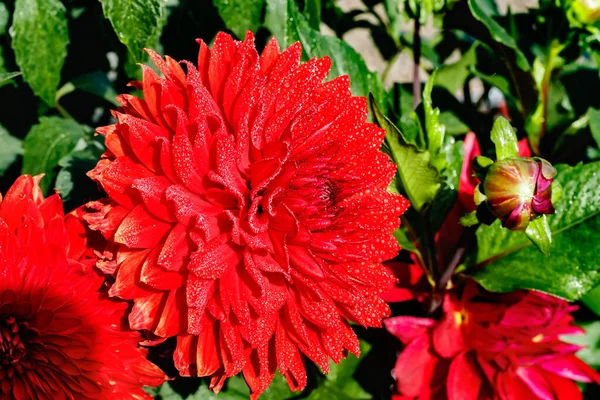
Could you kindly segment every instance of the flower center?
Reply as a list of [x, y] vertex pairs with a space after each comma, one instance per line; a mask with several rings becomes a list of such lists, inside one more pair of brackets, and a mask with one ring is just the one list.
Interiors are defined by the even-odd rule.
[[31, 363], [26, 359], [27, 351], [25, 344], [26, 338], [36, 334], [29, 326], [29, 322], [17, 320], [14, 315], [9, 315], [5, 320], [0, 323], [0, 365], [3, 370], [10, 370], [14, 368], [19, 372], [23, 372], [24, 368], [30, 369]]

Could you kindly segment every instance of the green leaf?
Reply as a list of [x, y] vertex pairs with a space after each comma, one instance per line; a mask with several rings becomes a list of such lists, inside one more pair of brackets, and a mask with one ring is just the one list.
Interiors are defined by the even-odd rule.
[[516, 102], [515, 98], [512, 94], [510, 82], [503, 76], [498, 74], [488, 75], [478, 70], [475, 66], [471, 66], [470, 70], [474, 75], [478, 77], [484, 82], [499, 89], [503, 94], [505, 96], [510, 96], [511, 100]]
[[490, 9], [486, 7], [486, 0], [469, 0], [468, 2], [472, 15], [486, 26], [493, 40], [513, 49], [515, 51], [517, 64], [522, 71], [528, 71], [531, 67], [525, 56], [519, 48], [514, 38], [496, 21], [494, 19]]
[[[326, 375], [326, 379], [314, 390], [310, 393], [307, 399], [312, 400], [328, 400], [332, 399], [345, 400], [353, 400], [372, 399], [371, 395], [365, 391], [353, 377], [353, 375], [359, 363], [359, 359], [352, 354], [350, 354], [338, 364], [330, 362], [330, 372]], [[370, 350], [370, 346], [365, 342], [361, 342], [361, 352], [363, 356]]]
[[271, 0], [267, 2], [265, 20], [265, 25], [275, 37], [278, 41], [281, 47], [286, 47], [299, 40], [298, 35], [293, 26], [293, 22], [287, 22], [291, 18], [288, 6], [288, 0]]
[[414, 253], [418, 253], [419, 252], [417, 248], [409, 238], [405, 226], [401, 226], [400, 228], [396, 229], [393, 233], [393, 235], [396, 239], [398, 243], [403, 250], [407, 250]]
[[386, 27], [387, 32], [397, 45], [398, 46], [400, 42], [400, 36], [402, 25], [402, 16], [400, 12], [400, 5], [401, 1], [395, 0], [384, 0], [385, 13], [389, 20], [389, 23]]
[[591, 108], [588, 110], [589, 120], [589, 125], [591, 133], [598, 147], [600, 147], [600, 110], [598, 109]]
[[69, 154], [73, 151], [78, 141], [86, 136], [84, 128], [76, 122], [71, 120], [67, 120], [57, 117], [41, 117], [39, 124], [33, 126], [27, 135], [23, 143], [23, 164], [22, 173], [34, 175], [44, 173], [47, 177], [41, 181], [40, 186], [45, 193], [51, 186], [57, 173], [55, 169], [59, 166], [59, 161]]
[[429, 211], [429, 217], [433, 233], [437, 231], [454, 205], [458, 195], [458, 189], [464, 154], [463, 141], [457, 141], [452, 137], [446, 137], [444, 146], [441, 153], [445, 158], [445, 168], [441, 171], [442, 185], [433, 202]]
[[262, 11], [264, 6], [265, 0], [216, 0], [212, 3], [217, 7], [219, 14], [227, 26], [237, 37], [241, 39], [245, 38], [246, 31], [256, 32], [260, 24]]
[[439, 116], [439, 120], [442, 125], [445, 126], [447, 135], [463, 135], [467, 133], [471, 130], [454, 112], [450, 111], [442, 111]]
[[7, 169], [15, 162], [19, 155], [23, 154], [22, 144], [21, 140], [10, 135], [8, 131], [0, 124], [0, 176], [4, 174]]
[[18, 76], [22, 74], [22, 72], [10, 72], [8, 73], [0, 73], [0, 84], [2, 84], [13, 79], [13, 78]]
[[548, 224], [548, 220], [546, 215], [543, 216], [530, 222], [525, 231], [525, 234], [538, 249], [540, 252], [546, 256], [549, 256], [552, 240], [550, 228]]
[[437, 170], [431, 165], [430, 160], [431, 157], [429, 151], [419, 151], [416, 146], [407, 143], [401, 132], [398, 129], [380, 110], [377, 106], [372, 95], [369, 95], [369, 102], [370, 108], [376, 123], [386, 131], [385, 143], [383, 148], [391, 157], [394, 162], [397, 166], [397, 177], [396, 181], [399, 192], [403, 194], [408, 198], [415, 210], [419, 212], [434, 199], [441, 186], [441, 179]]
[[460, 218], [460, 223], [462, 226], [469, 227], [477, 225], [479, 222], [476, 211], [471, 212], [464, 215]]
[[205, 385], [200, 385], [197, 391], [189, 395], [183, 395], [179, 393], [167, 382], [157, 388], [150, 388], [146, 389], [148, 393], [162, 400], [240, 400], [245, 398], [239, 394], [239, 396], [231, 395], [225, 391], [218, 395], [217, 395]]
[[265, 23], [279, 42], [282, 47], [287, 47], [297, 41], [301, 43], [303, 50], [303, 59], [329, 56], [332, 62], [332, 66], [329, 76], [334, 77], [344, 75], [349, 75], [352, 93], [357, 96], [362, 96], [366, 97], [369, 93], [373, 93], [377, 99], [386, 99], [386, 94], [379, 76], [368, 69], [362, 57], [353, 48], [343, 41], [335, 37], [323, 35], [317, 30], [312, 29], [306, 17], [299, 12], [297, 2], [292, 0], [272, 0], [267, 3], [267, 13]]
[[93, 139], [88, 142], [86, 140], [80, 139], [71, 153], [62, 158], [58, 163], [61, 168], [57, 175], [56, 179], [55, 188], [59, 192], [64, 203], [67, 209], [74, 208], [90, 199], [90, 195], [98, 192], [96, 183], [89, 179], [86, 174], [95, 167], [105, 149], [104, 145], [97, 140]]
[[0, 2], [0, 36], [4, 35], [7, 31], [7, 28], [9, 20], [9, 11], [6, 5], [2, 2]]
[[479, 44], [475, 43], [463, 54], [459, 60], [451, 64], [443, 65], [437, 72], [434, 85], [446, 88], [449, 92], [453, 94], [463, 87], [468, 78], [471, 73], [471, 69], [474, 68], [477, 62], [477, 54], [476, 50]]
[[100, 0], [103, 10], [104, 16], [109, 19], [118, 38], [129, 50], [135, 62], [142, 62], [145, 58], [143, 52], [144, 47], [153, 47], [156, 45], [164, 24], [165, 18], [165, 2], [160, 0]]
[[481, 226], [476, 233], [477, 239], [477, 248], [468, 261], [474, 278], [489, 291], [508, 292], [519, 289], [533, 289], [559, 296], [572, 301], [580, 298], [588, 291], [600, 283], [600, 260], [598, 256], [598, 237], [600, 233], [600, 197], [597, 193], [600, 185], [600, 162], [574, 166], [557, 165], [558, 174], [556, 178], [563, 187], [563, 195], [556, 205], [556, 214], [547, 217], [553, 240], [553, 247], [549, 258], [540, 253], [521, 232], [514, 232], [501, 228], [499, 220], [490, 226]]
[[60, 82], [61, 72], [67, 52], [67, 46], [69, 42], [68, 30], [65, 6], [58, 0], [16, 0], [12, 27], [13, 37], [11, 45], [15, 53], [16, 61], [23, 73], [23, 77], [32, 89], [34, 93], [50, 106], [55, 106], [55, 94]]
[[592, 290], [585, 294], [580, 300], [591, 310], [597, 315], [600, 316], [600, 286], [597, 286]]
[[444, 169], [446, 165], [445, 155], [440, 153], [444, 142], [445, 134], [445, 126], [441, 124], [439, 120], [440, 114], [439, 108], [434, 108], [432, 103], [431, 94], [436, 76], [436, 71], [434, 71], [426, 83], [423, 93], [423, 102], [425, 117], [426, 134], [429, 153], [431, 154], [431, 164], [440, 171]]
[[491, 133], [491, 141], [495, 144], [496, 152], [496, 159], [501, 160], [518, 156], [518, 140], [515, 132], [509, 121], [502, 117], [498, 117], [495, 121]]
[[561, 337], [564, 341], [586, 347], [578, 351], [576, 355], [592, 368], [597, 369], [600, 367], [600, 321], [593, 321], [595, 322], [584, 323], [579, 325], [585, 330], [585, 335], [565, 335]]

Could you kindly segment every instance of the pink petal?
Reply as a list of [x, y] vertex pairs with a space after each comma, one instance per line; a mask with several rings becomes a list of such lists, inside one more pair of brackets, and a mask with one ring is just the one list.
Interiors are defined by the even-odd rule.
[[384, 320], [384, 325], [389, 332], [400, 339], [403, 343], [407, 344], [418, 337], [427, 333], [431, 327], [435, 324], [434, 320], [427, 318], [420, 318], [408, 316], [398, 316], [400, 317], [395, 317]]

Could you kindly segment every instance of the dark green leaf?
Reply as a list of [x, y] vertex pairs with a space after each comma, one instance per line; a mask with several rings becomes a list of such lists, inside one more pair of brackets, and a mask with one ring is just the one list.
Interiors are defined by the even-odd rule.
[[12, 165], [19, 155], [23, 154], [22, 144], [21, 140], [10, 135], [8, 131], [0, 124], [0, 176]]
[[516, 134], [513, 128], [508, 121], [503, 117], [498, 117], [495, 121], [491, 133], [491, 139], [495, 146], [497, 159], [501, 160], [518, 156], [518, 142]]
[[247, 31], [256, 32], [261, 22], [261, 15], [265, 0], [215, 0], [214, 3], [218, 10], [219, 14], [229, 29], [234, 32], [239, 39], [244, 39]]
[[469, 132], [470, 130], [469, 126], [464, 123], [456, 114], [451, 111], [444, 111], [440, 113], [439, 118], [440, 123], [446, 127], [446, 133], [449, 135], [463, 135]]
[[487, 1], [483, 0], [468, 0], [469, 7], [474, 17], [485, 25], [489, 31], [493, 40], [494, 40], [504, 45], [509, 47], [515, 51], [516, 55], [517, 64], [522, 70], [526, 71], [530, 70], [531, 66], [524, 55], [519, 48], [514, 38], [510, 36], [508, 32], [496, 21], [494, 19], [492, 14], [490, 14], [490, 9], [485, 7]]
[[441, 179], [437, 170], [431, 165], [430, 160], [431, 157], [429, 151], [419, 151], [416, 146], [407, 143], [401, 132], [383, 114], [376, 105], [373, 96], [369, 95], [369, 104], [376, 123], [386, 131], [386, 135], [384, 149], [391, 157], [394, 162], [397, 166], [397, 177], [396, 181], [399, 192], [403, 194], [408, 198], [415, 210], [420, 212], [426, 204], [431, 203], [441, 187]]
[[12, 46], [14, 50], [17, 63], [22, 71], [24, 80], [29, 84], [35, 94], [52, 107], [55, 103], [55, 94], [60, 82], [61, 72], [67, 52], [67, 47], [69, 40], [65, 6], [58, 0], [17, 0], [15, 4], [15, 10], [12, 27], [13, 35]]
[[[2, 46], [0, 46], [0, 76], [9, 73], [6, 68], [5, 63]], [[11, 83], [15, 85], [14, 81], [12, 79], [8, 79], [8, 81], [6, 78], [2, 79], [0, 77], [0, 87]]]
[[312, 29], [319, 31], [321, 22], [321, 0], [305, 0], [304, 14], [307, 16], [309, 22]]
[[184, 396], [179, 393], [168, 383], [165, 383], [157, 388], [148, 388], [147, 391], [152, 395], [163, 400], [240, 400], [245, 397], [239, 396], [230, 396], [227, 392], [223, 392], [217, 396], [213, 391], [209, 390], [207, 386], [201, 385], [196, 392], [187, 396]]
[[[86, 174], [95, 167], [105, 149], [103, 145], [98, 141], [94, 140], [90, 140], [90, 144], [85, 141], [79, 141], [76, 148], [69, 154], [61, 159], [58, 164], [61, 168], [57, 175], [56, 180], [55, 187], [58, 191], [67, 209], [73, 208], [88, 201], [92, 195], [97, 193], [97, 184], [90, 179]], [[81, 149], [77, 148], [81, 145]]]
[[[361, 56], [351, 47], [343, 41], [335, 37], [323, 35], [318, 31], [312, 29], [305, 16], [301, 14], [295, 1], [289, 0], [274, 0], [267, 3], [266, 25], [276, 37], [282, 47], [286, 47], [298, 41], [302, 44], [304, 59], [329, 56], [332, 62], [330, 77], [345, 75], [350, 77], [352, 93], [358, 96], [366, 96], [371, 92], [382, 101], [386, 98], [384, 89], [378, 75], [369, 70]], [[285, 25], [282, 21], [286, 21]]]
[[492, 75], [488, 75], [476, 69], [476, 67], [471, 67], [470, 69], [472, 73], [478, 77], [486, 83], [499, 89], [504, 95], [508, 95], [512, 97], [511, 92], [511, 88], [510, 83], [504, 76], [497, 74]]
[[76, 78], [66, 84], [59, 89], [56, 96], [57, 101], [63, 96], [74, 91], [75, 89], [79, 89], [102, 98], [116, 106], [121, 105], [116, 101], [117, 93], [112, 84], [104, 73], [100, 71], [96, 71]]
[[499, 221], [490, 226], [481, 226], [476, 233], [478, 247], [473, 260], [478, 266], [473, 275], [486, 289], [493, 291], [507, 292], [523, 288], [538, 290], [559, 296], [569, 300], [576, 300], [600, 282], [600, 260], [598, 256], [599, 247], [597, 238], [600, 233], [600, 197], [597, 193], [600, 185], [600, 161], [574, 167], [559, 165], [557, 179], [563, 187], [563, 194], [556, 207], [556, 214], [547, 217], [553, 240], [553, 247], [549, 258], [543, 255], [519, 232], [514, 232], [501, 228]]
[[109, 19], [117, 36], [122, 43], [127, 46], [135, 62], [142, 62], [145, 58], [143, 52], [144, 47], [155, 47], [161, 32], [165, 17], [165, 2], [160, 0], [101, 0], [104, 16]]
[[55, 168], [59, 165], [59, 161], [72, 152], [79, 140], [84, 138], [86, 134], [85, 130], [77, 122], [56, 117], [41, 117], [39, 124], [33, 126], [27, 135], [23, 143], [24, 154], [23, 155], [23, 166], [22, 173], [34, 175], [43, 173], [47, 176], [41, 181], [40, 186], [45, 193], [51, 186], [57, 173]]

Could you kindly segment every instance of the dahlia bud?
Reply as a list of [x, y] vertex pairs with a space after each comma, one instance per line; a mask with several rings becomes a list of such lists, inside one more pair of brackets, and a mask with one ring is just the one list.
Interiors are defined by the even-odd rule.
[[557, 172], [555, 168], [546, 160], [536, 157], [532, 158], [516, 157], [506, 158], [494, 163], [484, 157], [479, 157], [476, 161], [478, 173], [481, 181], [475, 196], [475, 201], [479, 204], [484, 202], [491, 213], [502, 221], [504, 227], [511, 230], [525, 230], [533, 219], [544, 214], [551, 214], [555, 212], [552, 202], [552, 183]]
[[582, 23], [587, 25], [591, 25], [596, 23], [600, 17], [600, 0], [575, 0], [572, 4], [571, 8], [575, 15], [578, 21]]

